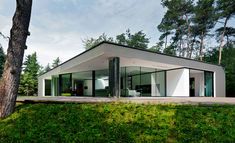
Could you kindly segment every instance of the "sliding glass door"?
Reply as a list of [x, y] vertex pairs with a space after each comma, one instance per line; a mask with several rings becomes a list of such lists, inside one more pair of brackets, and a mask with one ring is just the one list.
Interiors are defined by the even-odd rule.
[[72, 92], [72, 81], [71, 83], [72, 79], [72, 74], [61, 74], [63, 75], [59, 75], [60, 87], [60, 95], [63, 96], [71, 96]]
[[204, 73], [205, 87], [205, 96], [208, 97], [213, 97], [214, 96], [213, 93], [214, 95], [213, 90], [214, 90], [213, 83], [213, 72], [211, 72], [205, 71]]

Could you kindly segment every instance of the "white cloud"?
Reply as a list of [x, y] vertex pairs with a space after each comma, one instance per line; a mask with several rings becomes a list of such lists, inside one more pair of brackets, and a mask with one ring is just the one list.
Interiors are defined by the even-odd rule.
[[32, 53], [36, 51], [41, 64], [46, 65], [47, 63], [51, 63], [56, 57], [60, 57], [62, 61], [68, 60], [70, 58], [85, 50], [79, 46], [82, 44], [80, 39], [82, 38], [78, 35], [79, 34], [68, 32], [63, 32], [65, 33], [57, 32], [51, 32], [49, 31], [47, 32], [41, 29], [36, 28], [32, 24], [31, 28], [32, 26], [31, 30], [34, 31], [28, 39], [28, 49], [26, 50], [26, 54], [28, 54]]
[[[110, 36], [114, 37], [118, 34], [125, 32], [129, 27], [133, 33], [142, 30], [151, 38], [151, 45], [157, 42], [158, 35], [157, 26], [160, 22], [163, 15], [164, 10], [160, 4], [160, 1], [152, 0], [145, 1], [141, 0], [127, 0], [123, 1], [117, 0], [100, 0], [92, 1], [70, 0], [66, 1], [60, 0], [54, 0], [50, 1], [44, 0], [34, 1], [33, 5], [30, 28], [31, 35], [29, 37], [27, 41], [28, 48], [25, 54], [29, 54], [35, 51], [37, 52], [40, 63], [45, 65], [57, 57], [59, 57], [64, 61], [84, 51], [81, 39], [84, 39], [88, 37], [97, 37], [104, 32]], [[0, 10], [0, 31], [2, 30], [8, 34], [11, 26], [11, 17], [14, 15], [9, 16], [5, 16], [4, 10]], [[8, 1], [4, 1], [9, 5]], [[4, 0], [0, 0], [0, 3]], [[11, 11], [7, 13], [13, 13]], [[10, 9], [15, 9], [11, 7]], [[2, 42], [1, 37], [0, 42]]]

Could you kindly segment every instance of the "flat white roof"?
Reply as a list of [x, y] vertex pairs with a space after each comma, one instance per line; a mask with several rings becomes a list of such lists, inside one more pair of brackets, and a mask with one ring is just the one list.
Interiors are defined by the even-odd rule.
[[191, 59], [164, 54], [155, 52], [140, 48], [131, 47], [110, 42], [103, 41], [90, 49], [68, 60], [51, 70], [41, 75], [40, 77], [47, 77], [56, 74], [60, 74], [72, 72], [84, 71], [102, 69], [108, 68], [108, 58], [113, 57], [120, 57], [120, 63], [121, 67], [128, 66], [138, 66], [154, 68], [162, 69], [164, 70], [176, 68], [183, 68], [183, 67], [187, 68], [203, 70], [214, 71], [223, 69], [221, 66], [213, 64], [203, 62]]

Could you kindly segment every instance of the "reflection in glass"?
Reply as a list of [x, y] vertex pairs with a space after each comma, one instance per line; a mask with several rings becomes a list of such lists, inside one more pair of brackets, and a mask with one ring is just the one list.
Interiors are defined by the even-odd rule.
[[157, 69], [141, 67], [122, 67], [121, 70], [121, 96], [127, 97], [146, 96], [146, 97], [153, 96], [165, 96], [165, 71], [157, 71]]
[[53, 75], [52, 78], [52, 94], [55, 96], [59, 96], [59, 76], [57, 75]]
[[87, 71], [89, 72], [82, 72], [72, 73], [72, 95], [75, 96], [92, 96], [92, 71]]
[[95, 71], [95, 96], [102, 97], [106, 97], [110, 95], [108, 95], [109, 93], [109, 73], [108, 69], [104, 69], [106, 70], [99, 70]]
[[213, 72], [206, 72], [205, 70], [205, 96], [208, 97], [212, 97], [213, 95]]
[[51, 80], [47, 79], [45, 81], [45, 96], [51, 96]]
[[165, 92], [166, 87], [165, 86], [165, 71], [161, 71], [163, 72], [156, 72], [155, 75], [155, 80], [151, 80], [155, 83], [152, 84], [153, 89], [152, 90], [152, 96], [165, 96], [166, 93]]
[[71, 87], [72, 89], [71, 85], [72, 87], [71, 80], [71, 74], [62, 74], [64, 75], [60, 75], [60, 82], [61, 86], [60, 84], [61, 90], [60, 88], [61, 94], [61, 96], [71, 96]]

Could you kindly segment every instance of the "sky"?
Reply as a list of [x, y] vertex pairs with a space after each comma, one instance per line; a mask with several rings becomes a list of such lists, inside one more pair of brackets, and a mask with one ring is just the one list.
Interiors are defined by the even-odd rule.
[[[156, 43], [160, 34], [157, 29], [157, 25], [161, 22], [161, 19], [164, 14], [164, 10], [159, 1], [155, 0], [147, 0], [149, 1], [141, 0], [34, 0], [33, 2], [31, 20], [29, 30], [31, 34], [27, 40], [28, 49], [25, 51], [25, 55], [37, 52], [38, 59], [41, 65], [45, 66], [47, 63], [51, 63], [56, 57], [60, 57], [63, 62], [74, 56], [84, 51], [85, 50], [83, 45], [82, 40], [93, 37], [96, 38], [103, 33], [106, 33], [108, 36], [113, 37], [124, 32], [129, 28], [133, 33], [142, 30], [150, 39], [150, 46]], [[0, 31], [4, 34], [8, 36], [12, 23], [11, 19], [15, 11], [15, 7], [16, 5], [14, 0], [0, 0]], [[0, 42], [6, 52], [8, 43], [6, 39], [0, 38]]]
[[[166, 10], [161, 5], [160, 0], [33, 0], [32, 12], [29, 30], [31, 34], [27, 40], [28, 49], [25, 52], [25, 56], [37, 51], [38, 60], [44, 67], [58, 57], [63, 61], [65, 61], [82, 52], [85, 50], [83, 45], [82, 40], [93, 37], [96, 38], [103, 33], [106, 33], [108, 36], [113, 37], [124, 32], [129, 28], [132, 33], [142, 30], [150, 40], [149, 46], [155, 45], [161, 33], [157, 29], [157, 25], [160, 24], [162, 18]], [[9, 32], [13, 22], [11, 20], [15, 11], [15, 0], [0, 0], [0, 31], [5, 35], [10, 36]], [[8, 41], [0, 37], [0, 41], [6, 53]], [[231, 21], [229, 25], [235, 25], [235, 21]]]

